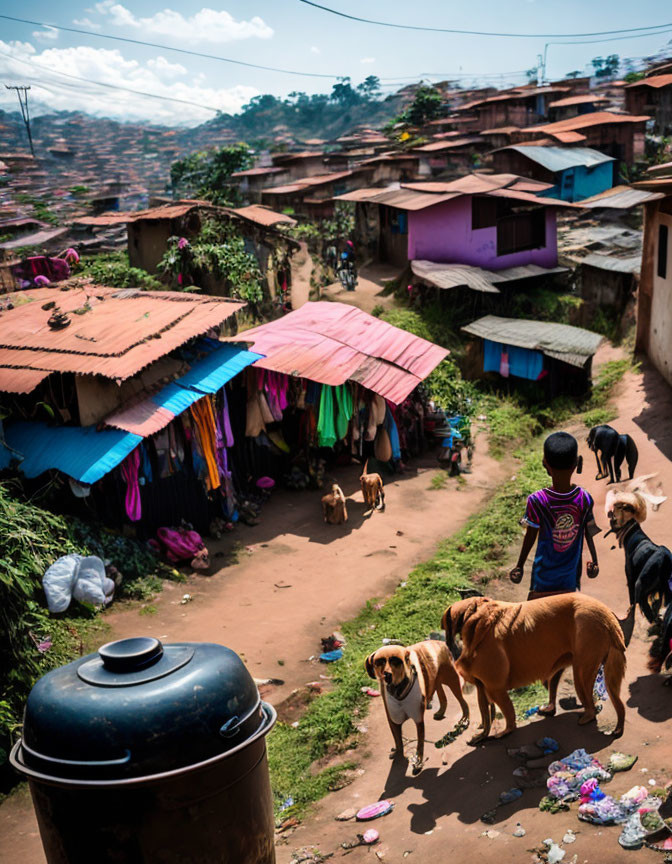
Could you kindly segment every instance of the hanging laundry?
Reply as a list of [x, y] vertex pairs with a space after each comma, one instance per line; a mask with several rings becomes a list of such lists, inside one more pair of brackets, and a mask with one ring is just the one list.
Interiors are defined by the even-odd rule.
[[208, 486], [210, 490], [218, 489], [221, 484], [216, 455], [216, 430], [214, 416], [209, 396], [205, 396], [191, 406], [190, 411], [196, 427], [202, 451], [207, 465], [208, 479]]
[[347, 436], [349, 423], [353, 413], [353, 401], [351, 389], [347, 383], [336, 387], [334, 391], [338, 410], [336, 421], [336, 429], [338, 440], [342, 440]]
[[399, 434], [395, 419], [389, 406], [386, 406], [385, 425], [390, 441], [392, 455], [392, 459], [396, 461], [401, 459], [401, 452]]
[[222, 400], [221, 404], [220, 417], [224, 446], [228, 448], [234, 446], [234, 438], [231, 425], [229, 411], [228, 401], [225, 387], [220, 390]]
[[136, 447], [124, 460], [121, 464], [121, 474], [127, 485], [125, 500], [125, 506], [128, 517], [131, 521], [136, 522], [140, 520], [142, 512], [138, 475], [140, 462], [140, 456], [139, 449]]
[[323, 447], [331, 447], [335, 444], [337, 437], [334, 414], [334, 388], [323, 384], [320, 401], [319, 416], [317, 424], [318, 442], [318, 446]]

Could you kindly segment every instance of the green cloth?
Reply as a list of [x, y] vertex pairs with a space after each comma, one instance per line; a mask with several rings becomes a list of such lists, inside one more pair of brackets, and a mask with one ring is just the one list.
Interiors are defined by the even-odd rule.
[[337, 437], [334, 413], [334, 388], [328, 385], [323, 385], [321, 391], [319, 411], [319, 415], [317, 424], [318, 446], [323, 447], [331, 447], [336, 443]]
[[335, 387], [335, 395], [338, 411], [336, 422], [336, 428], [338, 440], [344, 439], [347, 434], [349, 422], [353, 413], [353, 401], [351, 389], [348, 384], [343, 384]]

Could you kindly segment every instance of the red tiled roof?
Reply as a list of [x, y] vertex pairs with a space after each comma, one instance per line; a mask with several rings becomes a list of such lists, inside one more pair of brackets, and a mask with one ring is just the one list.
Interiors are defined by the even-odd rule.
[[[67, 293], [50, 288], [27, 290], [10, 295], [16, 304], [13, 309], [0, 312], [0, 370], [28, 370], [25, 386], [32, 389], [39, 383], [36, 373], [67, 372], [79, 374], [97, 374], [115, 380], [124, 380], [191, 339], [216, 327], [244, 307], [245, 303], [226, 298], [202, 297], [170, 291], [141, 291], [134, 289], [121, 290], [87, 284], [73, 285]], [[55, 300], [61, 311], [70, 313], [70, 325], [62, 330], [52, 330], [47, 323], [53, 309], [43, 310], [42, 305]], [[86, 303], [91, 308], [79, 314], [74, 310], [84, 310]], [[17, 380], [4, 371], [12, 384]]]

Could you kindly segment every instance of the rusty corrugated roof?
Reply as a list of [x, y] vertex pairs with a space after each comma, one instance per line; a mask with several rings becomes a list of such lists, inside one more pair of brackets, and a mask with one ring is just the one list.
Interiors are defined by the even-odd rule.
[[645, 86], [658, 89], [672, 85], [672, 74], [663, 74], [649, 77], [643, 79], [632, 83], [633, 84], [626, 85], [626, 89], [628, 89]]
[[563, 98], [553, 102], [549, 103], [548, 107], [551, 108], [568, 107], [576, 105], [592, 103], [607, 102], [609, 101], [608, 97], [592, 94], [582, 94]]
[[50, 372], [46, 371], [23, 369], [15, 369], [0, 366], [0, 392], [5, 392], [19, 394], [25, 394], [30, 392], [36, 388], [43, 380], [49, 376]]
[[[0, 369], [28, 370], [26, 388], [34, 380], [39, 383], [36, 373], [67, 372], [79, 374], [95, 374], [116, 380], [124, 380], [191, 339], [219, 325], [242, 308], [245, 303], [226, 298], [206, 297], [167, 291], [118, 290], [89, 284], [72, 286], [66, 293], [52, 288], [33, 289], [12, 294], [15, 307], [0, 314]], [[42, 306], [54, 300], [61, 311], [69, 313], [71, 324], [62, 330], [52, 330], [47, 322], [54, 309], [44, 310]]]
[[247, 206], [233, 209], [232, 212], [244, 219], [255, 223], [264, 227], [270, 227], [279, 223], [293, 225], [297, 224], [295, 219], [285, 214], [276, 212], [269, 208], [261, 205], [249, 205]]
[[99, 216], [83, 217], [76, 220], [77, 224], [96, 226], [104, 226], [118, 224], [125, 224], [142, 220], [148, 220], [152, 221], [179, 218], [198, 208], [214, 209], [214, 205], [209, 201], [189, 200], [166, 204], [145, 210], [137, 211], [111, 212]]
[[448, 354], [447, 350], [387, 323], [352, 306], [328, 302], [310, 302], [290, 314], [233, 337], [227, 341], [250, 342], [256, 351], [266, 356], [254, 365], [268, 369], [334, 386], [352, 379], [396, 404], [403, 401], [412, 391]]
[[598, 125], [647, 122], [650, 118], [646, 115], [621, 114], [607, 111], [599, 111], [584, 114], [547, 124], [543, 124], [524, 128], [522, 132], [537, 132], [547, 134], [552, 134], [576, 131]]

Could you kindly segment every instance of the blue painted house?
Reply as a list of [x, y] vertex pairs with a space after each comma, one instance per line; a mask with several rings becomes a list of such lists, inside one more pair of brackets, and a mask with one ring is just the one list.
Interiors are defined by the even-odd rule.
[[495, 173], [511, 173], [552, 184], [551, 188], [539, 194], [566, 201], [576, 202], [610, 189], [614, 183], [614, 173], [615, 159], [591, 148], [529, 145], [520, 144], [508, 146], [494, 151], [493, 158]]

